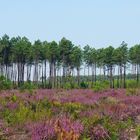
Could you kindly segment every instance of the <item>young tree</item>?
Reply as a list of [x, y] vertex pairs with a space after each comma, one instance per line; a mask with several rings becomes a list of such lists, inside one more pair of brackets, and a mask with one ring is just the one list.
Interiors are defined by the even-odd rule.
[[89, 71], [91, 64], [91, 47], [88, 45], [87, 44], [84, 48], [83, 53], [83, 57], [85, 64], [88, 68], [88, 82], [89, 80]]
[[70, 56], [71, 62], [71, 69], [72, 69], [76, 68], [77, 72], [77, 81], [79, 86], [80, 80], [80, 67], [82, 63], [82, 51], [80, 47], [79, 46], [75, 46], [74, 48], [73, 46], [72, 52]]
[[137, 84], [139, 83], [139, 77], [140, 63], [140, 44], [138, 44], [130, 48], [129, 53], [129, 58], [132, 65], [136, 65], [137, 70], [136, 74], [137, 72], [136, 76]]
[[72, 52], [72, 50], [74, 46], [71, 41], [67, 40], [66, 38], [62, 38], [60, 42], [59, 43], [60, 55], [60, 59], [62, 64], [63, 70], [63, 76], [62, 81], [63, 85], [65, 81], [64, 82], [65, 77], [71, 73], [71, 68], [70, 70], [71, 62], [70, 56]]
[[109, 75], [110, 79], [110, 88], [113, 88], [114, 87], [114, 83], [113, 80], [114, 82], [113, 77], [113, 72], [112, 74], [114, 63], [114, 48], [111, 46], [110, 46], [106, 48], [105, 51], [105, 64], [108, 70], [108, 73], [110, 73], [110, 77]]
[[56, 64], [59, 57], [59, 51], [58, 44], [54, 41], [53, 41], [49, 43], [48, 48], [48, 57], [50, 68], [50, 74], [49, 72], [50, 77], [49, 75], [50, 81], [50, 85], [51, 87], [55, 87], [56, 85]]
[[11, 48], [10, 43], [9, 36], [5, 34], [1, 39], [0, 42], [0, 46], [1, 60], [1, 70], [2, 76], [3, 74], [6, 78], [6, 79], [10, 78], [10, 76], [9, 73], [10, 75], [9, 67], [11, 63], [11, 58], [10, 60], [11, 54]]
[[100, 49], [98, 49], [97, 52], [97, 64], [100, 69], [102, 68], [103, 69], [104, 77], [104, 81], [106, 77], [106, 73], [105, 60], [105, 49], [103, 48]]
[[42, 42], [39, 40], [38, 40], [34, 42], [33, 47], [33, 52], [34, 66], [34, 73], [33, 80], [36, 84], [37, 83], [38, 86], [39, 74], [39, 70], [38, 72], [39, 68], [39, 64], [41, 59], [41, 51], [43, 47]]

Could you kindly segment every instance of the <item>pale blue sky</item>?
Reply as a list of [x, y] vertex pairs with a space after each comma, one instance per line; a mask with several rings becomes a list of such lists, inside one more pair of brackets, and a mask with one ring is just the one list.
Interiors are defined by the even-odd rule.
[[0, 36], [6, 33], [10, 36], [15, 36], [19, 35], [28, 37], [32, 41], [38, 39], [51, 41], [54, 40], [59, 41], [63, 36], [73, 41], [74, 44], [83, 46], [87, 44], [97, 48], [104, 47], [111, 45], [117, 48], [123, 40], [127, 42], [130, 46], [135, 44], [140, 43], [140, 0], [0, 0]]

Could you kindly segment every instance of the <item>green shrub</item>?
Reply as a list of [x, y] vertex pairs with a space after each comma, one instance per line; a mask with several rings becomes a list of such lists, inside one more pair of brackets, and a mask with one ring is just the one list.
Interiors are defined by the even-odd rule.
[[83, 81], [80, 83], [80, 88], [86, 89], [87, 87], [88, 89], [88, 83], [87, 83]]
[[136, 128], [136, 133], [139, 139], [140, 139], [140, 128], [139, 124]]
[[15, 95], [14, 94], [11, 98], [12, 101], [15, 102], [17, 101], [17, 96]]
[[67, 83], [64, 84], [63, 88], [66, 89], [71, 89], [71, 84], [67, 82]]
[[96, 84], [94, 84], [93, 89], [96, 93], [97, 92], [103, 91], [109, 89], [109, 82], [107, 81], [99, 82], [97, 80]]
[[117, 119], [114, 123], [109, 117], [104, 117], [102, 124], [103, 124], [103, 125], [110, 133], [111, 140], [118, 140], [119, 138], [119, 133], [123, 130], [131, 127], [133, 122], [129, 117], [126, 121], [117, 121]]
[[79, 103], [65, 103], [64, 106], [65, 111], [71, 113], [76, 112], [74, 111], [79, 111], [84, 107]]
[[20, 103], [19, 107], [16, 109], [12, 111], [8, 109], [5, 109], [4, 112], [1, 113], [6, 122], [8, 122], [8, 124], [13, 125], [19, 124], [23, 124], [28, 121], [38, 121], [46, 117], [51, 117], [51, 111], [50, 107], [51, 105], [49, 103], [45, 104], [45, 100], [42, 102], [36, 103], [29, 105], [31, 106], [26, 106], [22, 103]]
[[20, 104], [20, 106], [18, 110], [15, 110], [11, 112], [11, 111], [7, 109], [6, 111], [5, 109], [3, 116], [4, 114], [4, 119], [10, 124], [14, 125], [15, 124], [24, 123], [26, 121], [28, 114], [29, 116], [29, 110], [30, 112], [29, 108], [25, 107], [24, 105]]
[[126, 95], [131, 96], [136, 96], [140, 95], [140, 90], [137, 88], [127, 88], [126, 93]]
[[7, 80], [4, 76], [0, 76], [0, 90], [12, 89], [10, 88], [12, 88], [12, 83], [8, 78]]
[[71, 84], [71, 89], [79, 89], [79, 87], [77, 83], [73, 82], [69, 83]]
[[35, 90], [37, 88], [35, 84], [27, 82], [25, 82], [22, 86], [21, 84], [20, 91], [23, 92], [26, 90], [30, 91], [28, 92], [31, 93], [32, 93], [34, 89]]
[[127, 80], [127, 88], [137, 88], [138, 86], [137, 81], [135, 80]]
[[82, 123], [83, 123], [85, 127], [89, 128], [94, 125], [101, 123], [102, 119], [98, 114], [94, 114], [94, 115], [90, 117], [86, 117], [82, 118]]

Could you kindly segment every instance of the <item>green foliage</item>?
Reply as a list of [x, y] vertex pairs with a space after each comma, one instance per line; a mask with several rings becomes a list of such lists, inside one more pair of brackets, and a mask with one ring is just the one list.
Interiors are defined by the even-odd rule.
[[20, 108], [17, 110], [11, 112], [11, 111], [7, 109], [4, 113], [3, 116], [4, 114], [4, 119], [10, 124], [14, 125], [15, 124], [19, 124], [20, 122], [20, 124], [25, 122], [27, 118], [27, 117], [29, 114], [29, 108], [25, 107], [24, 105], [20, 104]]
[[12, 125], [18, 124], [22, 124], [26, 122], [27, 121], [32, 120], [30, 121], [35, 121], [43, 119], [43, 118], [51, 116], [51, 112], [50, 107], [51, 109], [51, 105], [48, 101], [47, 103], [47, 100], [42, 100], [44, 101], [40, 102], [33, 104], [33, 102], [30, 106], [26, 106], [22, 103], [20, 103], [19, 108], [15, 110], [11, 111], [8, 109], [5, 110], [2, 114], [4, 118], [6, 121], [7, 122]]
[[140, 139], [140, 126], [139, 124], [136, 128], [136, 133], [139, 139]]
[[131, 62], [131, 63], [136, 64], [140, 64], [140, 54], [139, 56], [140, 52], [140, 44], [136, 44], [136, 45], [130, 48], [129, 53], [129, 58]]
[[36, 85], [32, 83], [26, 82], [22, 85], [21, 84], [20, 91], [23, 92], [26, 90], [30, 91], [29, 92], [29, 93], [33, 93], [33, 90], [37, 89]]
[[69, 89], [67, 90], [72, 89], [78, 89], [79, 87], [77, 83], [73, 82], [65, 82], [67, 83], [63, 84], [63, 88], [65, 89]]
[[105, 116], [103, 122], [102, 122], [104, 127], [110, 132], [110, 136], [112, 140], [118, 140], [119, 138], [119, 134], [120, 130], [123, 130], [131, 127], [132, 125], [132, 120], [128, 118], [126, 121], [118, 121], [112, 122], [112, 120], [110, 118], [106, 117]]
[[63, 87], [65, 89], [71, 89], [71, 84], [68, 82], [64, 84]]
[[95, 82], [97, 83], [93, 86], [93, 90], [96, 92], [104, 91], [105, 90], [109, 89], [109, 82], [108, 81], [104, 81], [102, 82]]
[[131, 96], [136, 96], [140, 95], [140, 90], [136, 88], [127, 88], [126, 93], [126, 95]]
[[88, 83], [83, 81], [80, 83], [80, 88], [84, 89], [88, 88]]
[[137, 81], [135, 80], [127, 80], [127, 88], [137, 88], [138, 86]]
[[102, 119], [101, 118], [98, 114], [94, 114], [94, 115], [88, 118], [86, 117], [82, 118], [82, 122], [84, 125], [85, 126], [88, 128], [99, 123], [101, 123]]
[[79, 87], [77, 83], [72, 82], [71, 85], [71, 89], [79, 89]]
[[72, 113], [76, 111], [78, 111], [82, 109], [82, 105], [78, 103], [65, 103], [64, 108], [66, 112]]
[[15, 95], [14, 94], [11, 98], [12, 101], [15, 102], [17, 101], [17, 96]]
[[0, 76], [0, 90], [2, 90], [11, 89], [12, 87], [12, 82], [4, 77], [5, 76]]

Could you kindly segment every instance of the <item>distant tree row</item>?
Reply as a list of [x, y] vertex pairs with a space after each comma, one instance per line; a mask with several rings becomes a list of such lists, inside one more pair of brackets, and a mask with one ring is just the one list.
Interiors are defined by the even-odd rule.
[[[48, 42], [47, 41], [41, 42], [39, 39], [32, 44], [26, 37], [15, 37], [9, 38], [8, 34], [4, 36], [0, 38], [0, 75], [4, 76], [14, 82], [12, 83], [19, 86], [26, 81], [28, 82], [32, 81], [37, 85], [41, 83], [44, 85], [49, 84], [50, 88], [61, 87], [67, 82], [71, 80], [71, 78], [75, 77], [74, 82], [79, 85], [81, 81], [80, 76], [81, 66], [84, 66], [84, 70], [86, 67], [88, 70], [87, 76], [92, 77], [90, 81], [87, 82], [96, 83], [97, 79], [97, 68], [102, 76], [101, 80], [109, 80], [111, 89], [114, 87], [114, 76], [117, 75], [117, 84], [118, 88], [126, 88], [126, 71], [131, 68], [131, 73], [134, 79], [139, 83], [140, 65], [140, 44], [130, 47], [132, 48], [128, 49], [127, 44], [123, 41], [117, 49], [112, 46], [105, 48], [96, 49], [88, 45], [82, 48], [79, 46], [75, 46], [71, 41], [66, 39], [67, 38], [62, 38], [59, 43], [55, 42], [56, 41]], [[83, 74], [87, 75], [86, 74], [85, 69]], [[46, 66], [49, 65], [49, 68]], [[49, 76], [46, 74], [49, 73]]]

